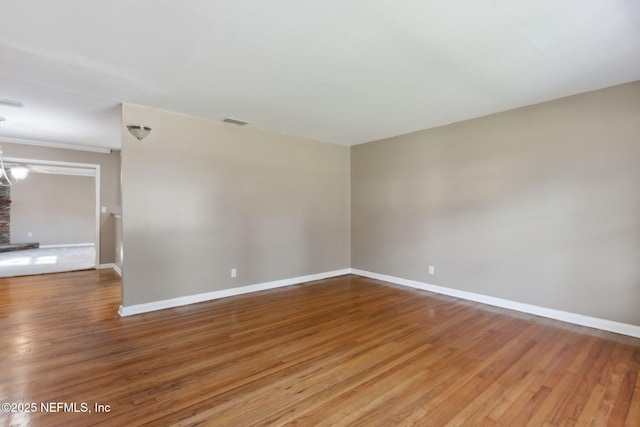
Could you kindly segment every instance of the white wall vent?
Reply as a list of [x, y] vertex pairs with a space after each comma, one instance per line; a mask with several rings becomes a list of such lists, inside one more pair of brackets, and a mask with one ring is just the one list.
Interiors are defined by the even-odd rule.
[[229, 118], [225, 118], [223, 121], [223, 122], [237, 125], [242, 126], [246, 125], [250, 122], [235, 119]]

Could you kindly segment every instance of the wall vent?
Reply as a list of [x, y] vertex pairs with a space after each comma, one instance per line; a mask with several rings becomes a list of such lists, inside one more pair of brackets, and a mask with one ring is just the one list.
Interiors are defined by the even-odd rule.
[[0, 105], [3, 106], [18, 108], [24, 108], [24, 104], [22, 102], [6, 99], [0, 99]]
[[223, 121], [223, 122], [241, 126], [247, 125], [249, 122], [236, 119], [229, 118], [225, 118]]

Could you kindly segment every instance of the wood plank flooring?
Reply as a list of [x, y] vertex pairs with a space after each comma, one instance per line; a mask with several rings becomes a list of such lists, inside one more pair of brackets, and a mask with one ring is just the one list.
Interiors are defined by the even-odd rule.
[[[122, 426], [208, 425], [217, 426], [291, 425], [382, 426], [569, 426], [573, 425], [640, 426], [640, 340], [401, 287], [352, 275], [119, 319], [120, 283], [116, 274], [105, 270], [0, 279], [0, 402], [36, 403], [30, 412], [0, 412], [0, 425], [67, 426], [103, 425]], [[104, 406], [96, 413], [96, 403]]]

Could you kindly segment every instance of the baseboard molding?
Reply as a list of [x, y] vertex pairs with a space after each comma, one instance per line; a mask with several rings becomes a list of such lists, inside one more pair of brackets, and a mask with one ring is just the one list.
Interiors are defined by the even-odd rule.
[[116, 264], [110, 263], [106, 263], [104, 264], [100, 264], [95, 267], [98, 269], [113, 269], [115, 265]]
[[553, 319], [579, 325], [607, 331], [630, 336], [640, 338], [640, 326], [607, 320], [559, 310], [542, 307], [484, 295], [430, 284], [366, 271], [357, 269], [350, 269], [351, 273], [370, 278], [413, 288], [419, 289], [481, 303]]
[[120, 306], [118, 313], [122, 317], [154, 311], [186, 305], [222, 298], [288, 286], [348, 274], [352, 271], [349, 269], [342, 269], [333, 271], [322, 273], [286, 279], [233, 288], [193, 295], [152, 302], [127, 306]]
[[122, 271], [120, 267], [116, 264], [112, 264], [112, 268], [118, 276], [122, 277]]
[[95, 244], [93, 243], [78, 243], [74, 244], [64, 244], [44, 245], [40, 245], [39, 247], [43, 249], [52, 248], [74, 247], [84, 247], [95, 246]]
[[122, 272], [120, 267], [114, 263], [107, 263], [105, 264], [101, 264], [97, 266], [97, 269], [113, 269], [115, 273], [122, 277]]

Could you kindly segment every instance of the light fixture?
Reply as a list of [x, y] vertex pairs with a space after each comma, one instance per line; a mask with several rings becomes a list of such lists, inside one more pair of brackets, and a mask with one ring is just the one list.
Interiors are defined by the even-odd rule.
[[[21, 180], [27, 177], [29, 170], [27, 167], [18, 165], [13, 166], [8, 170], [5, 168], [2, 150], [0, 146], [0, 186], [11, 186], [17, 184]], [[0, 122], [7, 120], [0, 116]]]
[[19, 166], [15, 166], [11, 167], [10, 171], [14, 178], [18, 180], [22, 180], [26, 178], [28, 176], [29, 172], [29, 168], [23, 166], [17, 165]]
[[140, 141], [150, 134], [150, 133], [152, 129], [149, 127], [137, 125], [128, 125], [127, 127], [130, 133], [136, 138]]
[[9, 168], [5, 167], [2, 150], [0, 146], [0, 186], [12, 186], [16, 184], [27, 177], [29, 172], [29, 168], [19, 165], [14, 165]]

